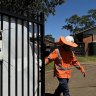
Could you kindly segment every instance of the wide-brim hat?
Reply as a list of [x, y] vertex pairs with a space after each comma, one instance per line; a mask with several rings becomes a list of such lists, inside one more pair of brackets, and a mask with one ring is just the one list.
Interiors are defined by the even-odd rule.
[[62, 44], [68, 45], [72, 47], [77, 47], [78, 45], [74, 42], [74, 38], [72, 36], [68, 36], [64, 37], [65, 36], [60, 36], [56, 43], [59, 44], [63, 45]]

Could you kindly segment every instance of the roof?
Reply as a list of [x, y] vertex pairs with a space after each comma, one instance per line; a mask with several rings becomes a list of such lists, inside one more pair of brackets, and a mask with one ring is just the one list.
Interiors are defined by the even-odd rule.
[[76, 34], [82, 33], [93, 29], [96, 28], [96, 24], [95, 26], [91, 26], [88, 28], [84, 29], [81, 31], [77, 31]]

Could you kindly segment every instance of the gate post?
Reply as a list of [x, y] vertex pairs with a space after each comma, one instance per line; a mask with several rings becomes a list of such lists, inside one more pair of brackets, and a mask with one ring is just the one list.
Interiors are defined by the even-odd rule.
[[2, 96], [2, 95], [3, 86], [2, 88], [3, 83], [2, 85], [3, 81], [2, 83], [3, 75], [3, 65], [2, 67], [3, 61], [3, 59], [2, 56], [3, 58], [2, 53], [2, 31], [0, 29], [0, 96]]
[[41, 96], [45, 96], [45, 67], [44, 54], [43, 54], [45, 50], [44, 39], [44, 33], [45, 35], [44, 30], [44, 19], [45, 21], [44, 17], [44, 13], [41, 12], [41, 23], [42, 21], [41, 30], [41, 58], [42, 62], [41, 75]]

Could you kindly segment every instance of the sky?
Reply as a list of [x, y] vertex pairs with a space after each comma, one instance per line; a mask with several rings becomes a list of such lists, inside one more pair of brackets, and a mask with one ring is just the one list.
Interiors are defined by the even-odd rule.
[[96, 9], [96, 0], [66, 0], [66, 1], [65, 3], [61, 5], [56, 7], [56, 12], [54, 16], [53, 15], [49, 15], [46, 22], [45, 23], [45, 35], [52, 35], [55, 40], [56, 41], [61, 35], [64, 36], [70, 35], [70, 32], [68, 30], [64, 29], [62, 31], [62, 26], [66, 24], [65, 20], [67, 19], [65, 18], [68, 18], [75, 14], [79, 15], [80, 16], [86, 15], [88, 11], [88, 10], [92, 9]]

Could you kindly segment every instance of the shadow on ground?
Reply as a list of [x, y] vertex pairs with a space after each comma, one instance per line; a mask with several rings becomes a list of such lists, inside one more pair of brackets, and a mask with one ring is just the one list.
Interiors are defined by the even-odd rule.
[[54, 94], [49, 93], [45, 93], [45, 96], [54, 96]]

